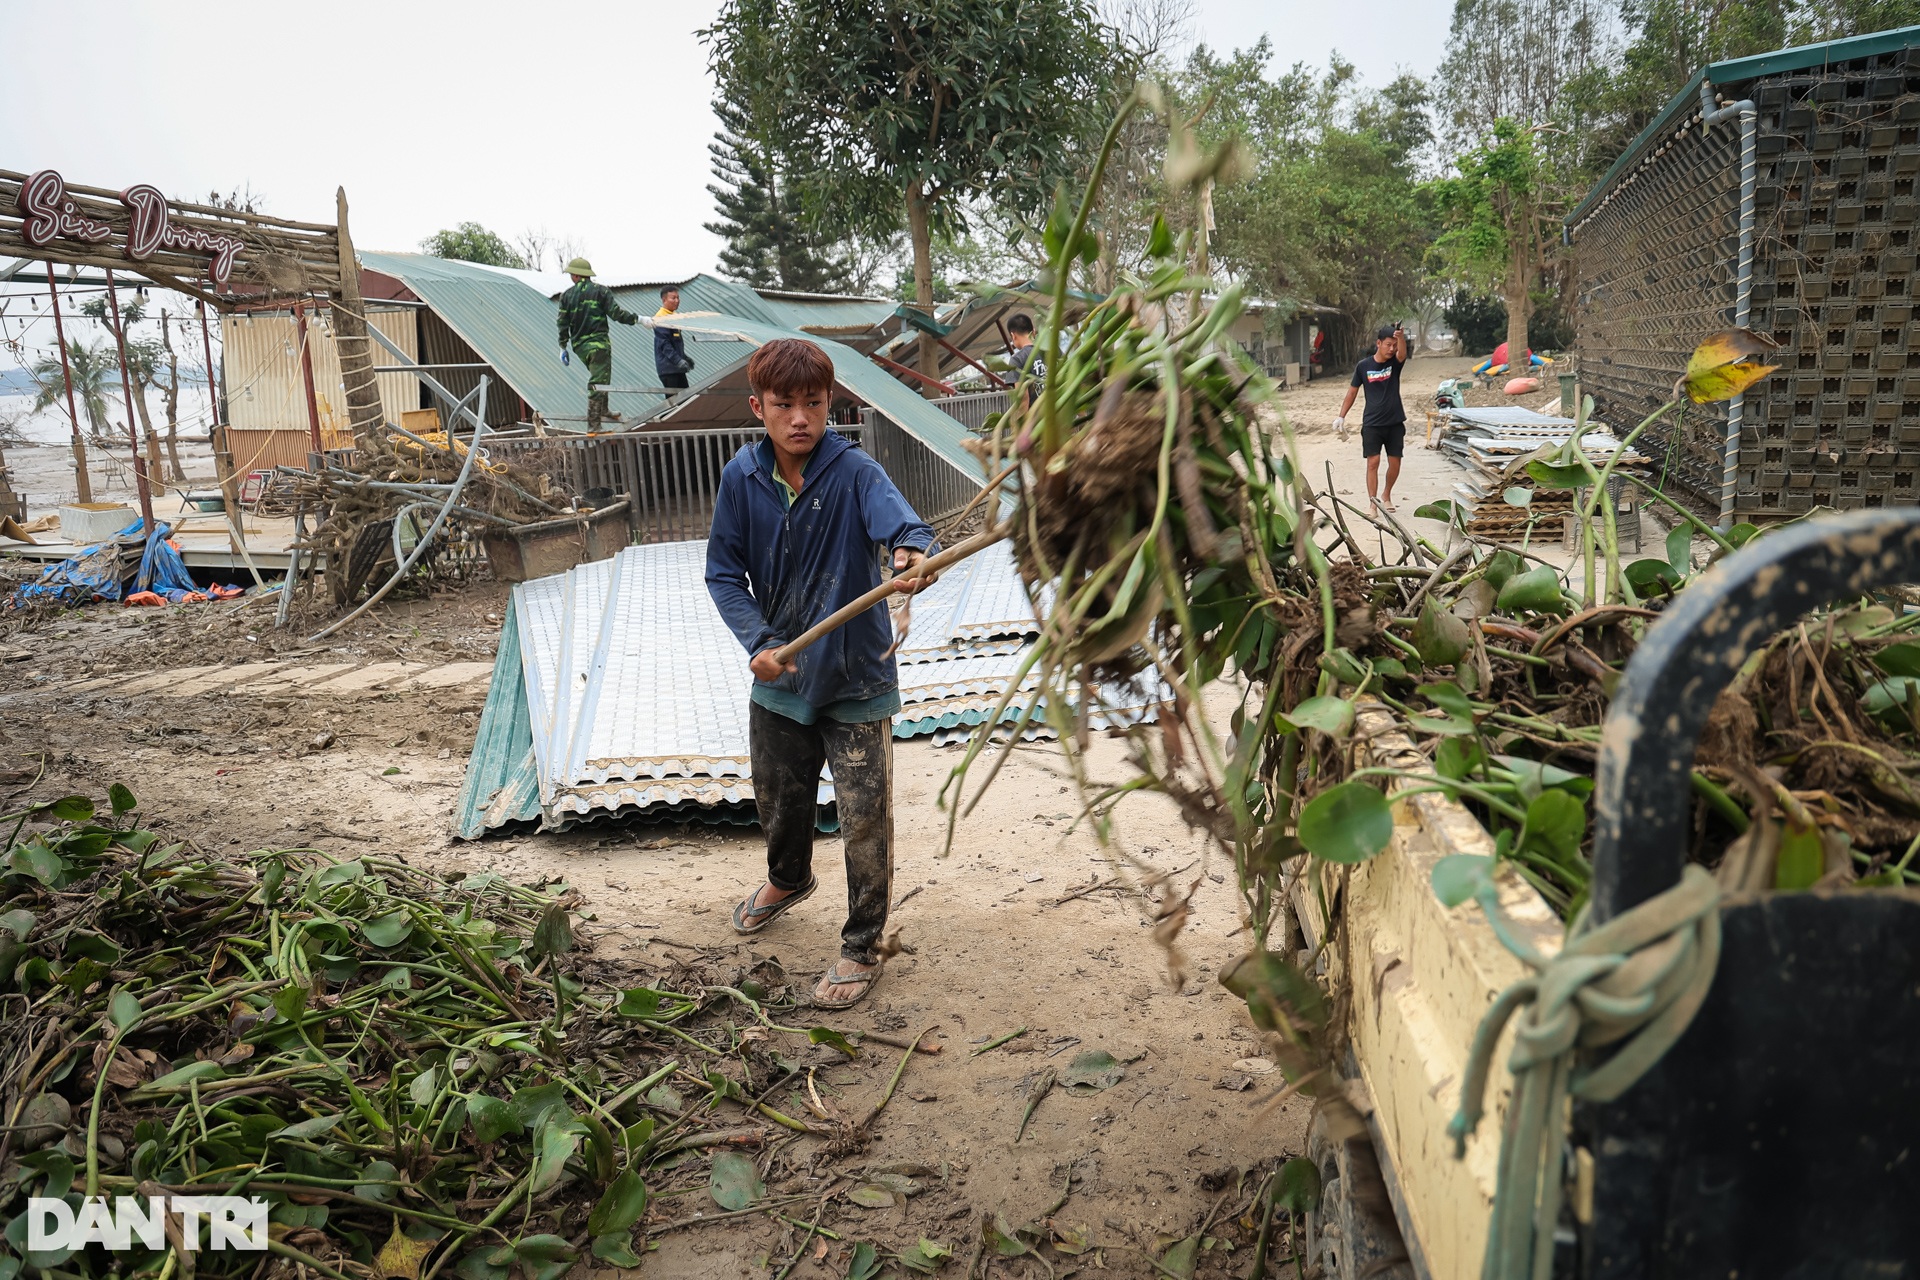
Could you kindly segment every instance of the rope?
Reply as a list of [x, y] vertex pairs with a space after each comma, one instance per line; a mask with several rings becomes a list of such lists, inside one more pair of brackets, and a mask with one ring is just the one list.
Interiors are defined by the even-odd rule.
[[[1563, 1189], [1561, 1173], [1569, 1097], [1608, 1103], [1620, 1096], [1663, 1056], [1690, 1024], [1712, 982], [1720, 951], [1719, 887], [1706, 869], [1689, 864], [1678, 885], [1591, 930], [1584, 913], [1575, 921], [1558, 956], [1544, 958], [1501, 927], [1491, 885], [1477, 896], [1505, 945], [1537, 972], [1502, 991], [1476, 1030], [1463, 1085], [1460, 1109], [1449, 1125], [1457, 1159], [1464, 1156], [1466, 1138], [1478, 1127], [1494, 1048], [1509, 1019], [1521, 1013], [1508, 1066], [1516, 1079], [1500, 1151], [1496, 1191], [1482, 1280], [1548, 1280]], [[1624, 1042], [1607, 1060], [1585, 1070], [1575, 1070], [1576, 1051]]]

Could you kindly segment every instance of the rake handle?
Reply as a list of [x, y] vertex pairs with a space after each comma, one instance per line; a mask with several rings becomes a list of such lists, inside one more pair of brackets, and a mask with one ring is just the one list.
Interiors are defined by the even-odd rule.
[[784, 665], [822, 638], [898, 592], [901, 583], [939, 572], [1006, 538], [1011, 533], [1012, 521], [1003, 521], [939, 553], [923, 560], [906, 574], [882, 584], [839, 609], [775, 651], [775, 660]]

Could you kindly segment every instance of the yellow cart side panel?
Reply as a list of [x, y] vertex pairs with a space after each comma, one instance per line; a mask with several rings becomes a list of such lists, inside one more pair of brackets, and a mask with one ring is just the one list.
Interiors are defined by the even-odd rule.
[[[1508, 1099], [1505, 1065], [1511, 1034], [1500, 1045], [1486, 1114], [1459, 1162], [1445, 1130], [1458, 1105], [1466, 1057], [1479, 1019], [1500, 991], [1529, 972], [1497, 939], [1477, 904], [1448, 909], [1433, 894], [1430, 877], [1435, 862], [1451, 854], [1493, 854], [1493, 839], [1466, 809], [1434, 793], [1396, 801], [1394, 838], [1386, 852], [1352, 870], [1349, 886], [1347, 947], [1328, 949], [1335, 980], [1347, 962], [1354, 970], [1349, 1033], [1385, 1161], [1390, 1163], [1398, 1186], [1403, 1229], [1412, 1234], [1434, 1280], [1471, 1277], [1479, 1273], [1495, 1185], [1499, 1135]], [[1509, 869], [1500, 878], [1502, 906], [1521, 934], [1548, 955], [1558, 949], [1563, 929], [1548, 905]], [[1362, 707], [1356, 727], [1368, 763], [1428, 771], [1430, 767], [1383, 709]], [[1316, 918], [1314, 895], [1300, 894], [1297, 901]]]

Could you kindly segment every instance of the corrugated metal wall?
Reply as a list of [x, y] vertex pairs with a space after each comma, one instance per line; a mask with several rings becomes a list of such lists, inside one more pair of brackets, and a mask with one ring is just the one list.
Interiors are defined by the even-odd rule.
[[[309, 430], [297, 325], [290, 313], [226, 315], [222, 319], [223, 360], [231, 425], [242, 430]], [[323, 430], [348, 430], [349, 424], [337, 349], [325, 311], [307, 317], [316, 401]], [[412, 359], [420, 359], [414, 309], [370, 310], [369, 320]], [[377, 374], [383, 410], [394, 422], [402, 410], [421, 407], [419, 383], [409, 374]], [[391, 354], [375, 343], [375, 364], [394, 363]]]
[[[472, 391], [483, 374], [491, 373], [486, 414], [489, 427], [502, 427], [524, 421], [521, 402], [516, 392], [505, 383], [497, 370], [439, 369], [432, 375], [457, 397], [464, 397]], [[431, 310], [421, 310], [419, 314], [419, 328], [424, 352], [423, 363], [445, 365], [484, 363], [484, 358]], [[557, 347], [552, 355], [558, 363]]]

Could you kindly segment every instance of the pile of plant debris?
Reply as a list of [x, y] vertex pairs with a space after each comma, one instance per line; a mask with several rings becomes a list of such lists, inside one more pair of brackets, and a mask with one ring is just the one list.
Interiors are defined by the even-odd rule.
[[[1394, 824], [1384, 789], [1441, 791], [1468, 804], [1493, 832], [1499, 854], [1566, 918], [1580, 911], [1590, 888], [1592, 770], [1611, 692], [1645, 630], [1698, 574], [1696, 543], [1711, 543], [1706, 564], [1767, 533], [1747, 524], [1721, 534], [1648, 485], [1679, 523], [1663, 557], [1624, 558], [1608, 493], [1615, 463], [1660, 418], [1733, 395], [1770, 373], [1771, 340], [1742, 329], [1705, 338], [1669, 401], [1628, 432], [1608, 461], [1581, 448], [1592, 402], [1579, 405], [1572, 439], [1522, 460], [1535, 484], [1575, 494], [1582, 540], [1570, 569], [1471, 531], [1455, 503], [1436, 503], [1415, 514], [1449, 522], [1444, 546], [1410, 532], [1390, 511], [1362, 511], [1300, 471], [1290, 429], [1268, 430], [1258, 414], [1270, 383], [1222, 338], [1243, 309], [1239, 291], [1206, 278], [1200, 246], [1156, 220], [1147, 263], [1070, 329], [1065, 303], [1069, 273], [1100, 253], [1091, 215], [1105, 149], [1077, 214], [1061, 204], [1046, 229], [1053, 297], [1045, 389], [998, 420], [984, 456], [1016, 489], [1013, 544], [1044, 632], [1029, 657], [1041, 691], [1032, 701], [1058, 730], [1094, 833], [1109, 843], [1116, 804], [1141, 789], [1165, 793], [1233, 859], [1249, 952], [1220, 976], [1247, 1004], [1296, 1089], [1313, 1094], [1337, 1054], [1343, 993], [1321, 991], [1297, 963], [1292, 893], [1316, 884], [1333, 919], [1327, 876], [1385, 850]], [[1902, 598], [1850, 601], [1771, 638], [1721, 700], [1695, 770], [1697, 857], [1742, 889], [1920, 883], [1920, 874], [1920, 618]], [[1130, 677], [1155, 682], [1165, 700], [1159, 723], [1126, 729], [1133, 777], [1096, 785], [1084, 762], [1103, 682]], [[1354, 731], [1359, 705], [1382, 705], [1428, 756], [1426, 769], [1369, 764]], [[1197, 204], [1233, 154], [1202, 151], [1173, 119], [1167, 176]], [[1176, 985], [1186, 969], [1177, 944], [1195, 882], [1147, 897]], [[980, 734], [948, 787], [956, 815], [978, 801], [963, 792], [988, 740]], [[1221, 685], [1237, 702], [1223, 734], [1199, 709]], [[1154, 94], [1143, 89], [1116, 120], [1107, 142]], [[1166, 877], [1113, 843], [1150, 884]]]
[[[792, 993], [771, 961], [724, 971], [705, 958], [651, 976], [593, 957], [575, 942], [583, 904], [565, 885], [517, 886], [487, 872], [446, 879], [392, 858], [336, 861], [309, 849], [212, 856], [138, 826], [134, 796], [116, 785], [104, 812], [83, 796], [43, 802], [0, 819], [0, 1025], [0, 1276], [186, 1275], [495, 1280], [553, 1280], [579, 1260], [629, 1267], [660, 1233], [753, 1214], [809, 1213], [813, 1220], [872, 1194], [913, 1195], [945, 1174], [917, 1165], [849, 1169], [916, 1053], [911, 1041], [776, 1020]], [[268, 1254], [180, 1249], [150, 1251], [29, 1250], [27, 1199], [164, 1195], [258, 1196], [270, 1204]], [[873, 1066], [892, 1075], [878, 1105], [851, 1116], [814, 1073], [865, 1054], [863, 1040], [894, 1046]], [[934, 1271], [950, 1251], [932, 1240], [910, 1244], [897, 1261]], [[868, 1259], [896, 1257], [864, 1244]]]

